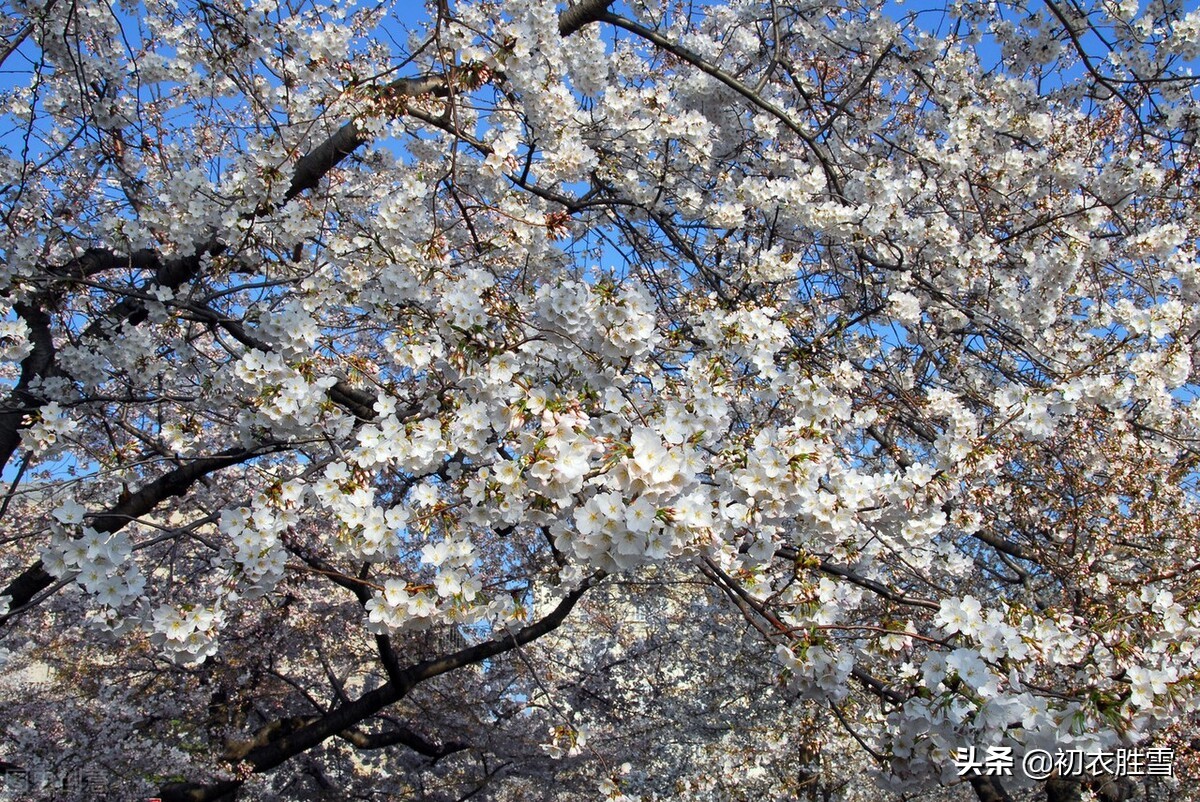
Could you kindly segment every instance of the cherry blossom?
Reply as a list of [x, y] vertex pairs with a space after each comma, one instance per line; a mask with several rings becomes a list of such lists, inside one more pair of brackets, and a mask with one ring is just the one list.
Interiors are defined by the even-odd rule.
[[877, 798], [875, 793], [1079, 796], [1085, 780], [959, 775], [956, 750], [1176, 750], [1181, 778], [1194, 769], [1200, 666], [1197, 349], [1198, 259], [1196, 57], [1200, 16], [1176, 3], [785, 3], [750, 0], [696, 4], [544, 0], [370, 5], [82, 1], [6, 5], [0, 237], [0, 459], [4, 464], [0, 658], [18, 681], [0, 697], [0, 758], [49, 778], [100, 766], [114, 796], [187, 800], [387, 794], [401, 798], [585, 799]]

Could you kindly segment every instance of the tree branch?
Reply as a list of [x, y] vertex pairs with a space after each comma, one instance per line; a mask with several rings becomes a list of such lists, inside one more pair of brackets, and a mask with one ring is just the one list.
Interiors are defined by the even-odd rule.
[[44, 405], [45, 401], [31, 391], [33, 385], [52, 374], [56, 353], [50, 328], [50, 317], [38, 303], [14, 303], [14, 310], [30, 329], [30, 338], [33, 348], [21, 363], [21, 374], [18, 382], [1, 408], [0, 417], [0, 467], [5, 466], [20, 444], [20, 431], [25, 428], [24, 420], [28, 414]]
[[814, 136], [782, 109], [751, 88], [683, 45], [673, 42], [655, 31], [636, 22], [604, 10], [597, 15], [595, 19], [629, 31], [686, 62], [714, 78], [743, 97], [753, 105], [775, 117], [806, 144], [809, 150], [821, 165], [829, 187], [841, 195], [841, 183], [829, 159]]
[[[331, 738], [349, 731], [356, 725], [405, 697], [418, 683], [461, 667], [477, 663], [532, 642], [560, 626], [584, 594], [604, 577], [604, 573], [596, 573], [565, 597], [547, 616], [505, 637], [493, 639], [440, 658], [431, 659], [412, 665], [402, 673], [402, 681], [390, 681], [376, 689], [268, 742], [251, 749], [242, 757], [242, 762], [255, 773], [267, 771]], [[159, 795], [166, 802], [213, 802], [239, 788], [242, 781], [228, 781], [209, 785], [186, 783], [173, 783], [163, 787]], [[280, 726], [273, 729], [269, 726], [263, 729], [281, 733], [289, 728]]]
[[564, 11], [559, 18], [559, 32], [561, 37], [566, 38], [589, 24], [602, 20], [603, 16], [615, 0], [583, 0]]
[[385, 732], [368, 734], [352, 728], [337, 735], [361, 750], [374, 750], [396, 745], [403, 745], [422, 755], [433, 758], [434, 762], [446, 756], [469, 748], [468, 744], [457, 742], [439, 744], [428, 739], [408, 727], [402, 727], [398, 729]]
[[994, 777], [979, 775], [970, 778], [970, 783], [980, 802], [1012, 802], [1012, 798]]
[[[270, 452], [278, 447], [273, 445], [252, 449], [231, 449], [211, 457], [195, 459], [147, 484], [134, 493], [124, 495], [107, 511], [93, 517], [89, 526], [99, 532], [115, 533], [137, 518], [151, 511], [160, 503], [170, 497], [183, 495], [197, 480], [211, 473]], [[45, 569], [44, 562], [40, 559], [27, 568], [0, 593], [10, 597], [10, 612], [0, 618], [0, 627], [24, 607], [40, 592], [54, 583], [55, 579]]]
[[[308, 189], [315, 188], [324, 176], [358, 148], [371, 140], [360, 120], [356, 118], [344, 124], [331, 136], [299, 160], [294, 169], [293, 176], [282, 203], [286, 203]], [[450, 92], [446, 75], [428, 75], [416, 78], [400, 78], [383, 87], [381, 93], [389, 98], [404, 97], [414, 97], [426, 94], [444, 97]]]

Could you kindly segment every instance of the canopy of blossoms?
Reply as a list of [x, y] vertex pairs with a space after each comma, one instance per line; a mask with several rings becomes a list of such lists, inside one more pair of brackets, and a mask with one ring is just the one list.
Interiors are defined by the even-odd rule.
[[[1197, 159], [1200, 12], [1172, 2], [960, 2], [937, 8], [867, 0], [703, 3], [440, 0], [427, 7], [226, 0], [5, 0], [0, 158], [0, 460], [0, 648], [12, 676], [42, 676], [1, 696], [0, 757], [52, 776], [89, 766], [122, 792], [182, 800], [297, 798], [302, 787], [371, 789], [422, 797], [685, 799], [800, 794], [820, 783], [845, 798], [874, 794], [865, 777], [903, 788], [969, 785], [986, 802], [1034, 783], [1028, 777], [959, 777], [957, 751], [1174, 749], [1184, 773], [1200, 695], [1200, 579]], [[820, 744], [856, 756], [822, 770]]]

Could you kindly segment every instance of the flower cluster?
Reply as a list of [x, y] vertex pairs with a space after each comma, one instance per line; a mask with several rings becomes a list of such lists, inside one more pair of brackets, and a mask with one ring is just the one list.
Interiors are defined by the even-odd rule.
[[64, 439], [76, 432], [78, 424], [57, 402], [51, 402], [42, 406], [21, 434], [22, 443], [41, 457], [50, 457], [56, 454], [65, 446]]
[[196, 605], [184, 605], [179, 608], [163, 604], [154, 612], [152, 620], [152, 640], [176, 662], [186, 666], [196, 665], [218, 652], [218, 635], [224, 616], [221, 608]]

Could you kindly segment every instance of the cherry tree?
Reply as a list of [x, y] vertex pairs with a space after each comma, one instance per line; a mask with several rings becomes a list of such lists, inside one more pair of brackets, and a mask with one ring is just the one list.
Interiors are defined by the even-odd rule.
[[0, 242], [3, 518], [0, 636], [7, 673], [3, 759], [50, 780], [89, 770], [111, 789], [175, 800], [250, 798], [606, 798], [875, 797], [875, 786], [969, 792], [986, 802], [1031, 792], [1052, 800], [1132, 792], [1124, 778], [961, 775], [960, 750], [1054, 751], [1173, 750], [1177, 775], [1192, 771], [1200, 665], [1197, 351], [1200, 287], [1196, 82], [1200, 13], [1170, 0], [904, 3], [749, 0], [707, 4], [438, 0], [425, 7], [308, 2], [6, 0]]

